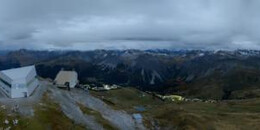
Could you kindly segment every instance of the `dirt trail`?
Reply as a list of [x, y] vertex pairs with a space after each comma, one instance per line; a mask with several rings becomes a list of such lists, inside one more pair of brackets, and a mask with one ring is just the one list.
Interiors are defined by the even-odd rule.
[[49, 86], [48, 90], [52, 91], [51, 92], [50, 96], [55, 102], [59, 103], [61, 108], [65, 115], [74, 121], [79, 124], [82, 124], [86, 126], [84, 127], [88, 127], [87, 128], [95, 130], [95, 129], [102, 130], [103, 130], [103, 127], [99, 124], [96, 122], [94, 117], [85, 115], [80, 109], [77, 104], [73, 99], [66, 91], [62, 90], [59, 89], [52, 86]]
[[109, 121], [120, 129], [125, 130], [144, 129], [146, 128], [142, 125], [144, 124], [136, 124], [131, 115], [127, 114], [126, 112], [122, 111], [115, 110], [110, 107], [102, 101], [99, 99], [94, 97], [87, 93], [83, 91], [78, 89], [75, 89], [70, 92], [71, 97], [73, 97], [75, 101], [82, 103], [84, 105], [101, 113], [103, 117]]

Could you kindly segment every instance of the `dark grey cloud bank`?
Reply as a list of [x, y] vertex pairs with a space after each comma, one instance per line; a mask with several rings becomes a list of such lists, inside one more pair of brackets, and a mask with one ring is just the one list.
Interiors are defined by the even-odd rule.
[[254, 49], [260, 49], [260, 0], [0, 0], [0, 49], [17, 49], [21, 48], [36, 49], [79, 49], [83, 50], [96, 49], [127, 49], [131, 48], [140, 49], [163, 48], [211, 49], [235, 49], [239, 48]]

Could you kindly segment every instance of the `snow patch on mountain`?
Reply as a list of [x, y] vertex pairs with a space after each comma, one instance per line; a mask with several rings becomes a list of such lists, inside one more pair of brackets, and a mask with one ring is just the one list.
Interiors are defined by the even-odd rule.
[[161, 81], [163, 81], [161, 77], [158, 72], [154, 71], [152, 73], [152, 80], [151, 78], [150, 83], [151, 85], [155, 84], [155, 80], [156, 78], [160, 80]]
[[143, 81], [145, 82], [146, 81], [145, 78], [145, 73], [143, 68], [141, 72], [141, 73]]

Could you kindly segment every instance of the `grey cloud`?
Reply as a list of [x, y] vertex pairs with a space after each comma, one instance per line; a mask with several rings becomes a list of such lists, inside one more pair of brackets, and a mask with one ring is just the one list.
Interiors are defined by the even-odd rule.
[[138, 49], [161, 48], [189, 48], [202, 49], [227, 48], [234, 49], [239, 48], [260, 49], [260, 40], [259, 36], [260, 32], [260, 17], [258, 12], [260, 11], [260, 2], [257, 0], [164, 0], [105, 0], [78, 0], [74, 1], [70, 0], [0, 0], [0, 42], [1, 49], [17, 49], [21, 48], [40, 49], [81, 49], [85, 50], [92, 49], [123, 49], [134, 48]]

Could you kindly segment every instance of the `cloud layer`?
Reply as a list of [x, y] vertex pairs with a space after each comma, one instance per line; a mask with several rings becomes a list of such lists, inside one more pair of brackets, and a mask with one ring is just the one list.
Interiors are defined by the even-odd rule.
[[88, 0], [0, 0], [0, 49], [17, 49], [21, 48], [36, 49], [78, 49], [82, 50], [99, 49], [127, 49], [131, 48], [140, 49], [168, 48], [201, 49], [235, 49], [239, 48], [252, 49], [260, 49], [260, 13], [260, 0], [159, 0]]

